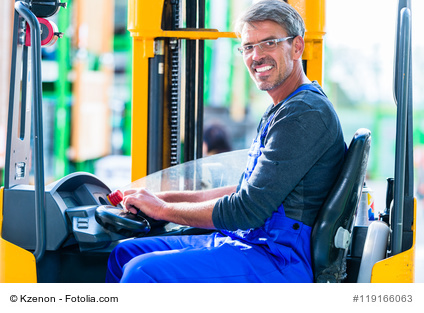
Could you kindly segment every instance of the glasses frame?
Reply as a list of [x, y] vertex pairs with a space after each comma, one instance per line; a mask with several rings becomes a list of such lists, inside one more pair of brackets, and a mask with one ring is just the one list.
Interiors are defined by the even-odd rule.
[[272, 50], [277, 47], [277, 44], [284, 41], [295, 38], [295, 36], [290, 36], [286, 37], [277, 39], [273, 39], [265, 40], [255, 44], [251, 44], [238, 47], [237, 50], [243, 55], [247, 55], [253, 52], [255, 47], [258, 46], [259, 46], [262, 51], [265, 51], [268, 49], [266, 48], [265, 49], [261, 46], [264, 44], [269, 42], [273, 42], [275, 43], [275, 47], [273, 46], [271, 50]]

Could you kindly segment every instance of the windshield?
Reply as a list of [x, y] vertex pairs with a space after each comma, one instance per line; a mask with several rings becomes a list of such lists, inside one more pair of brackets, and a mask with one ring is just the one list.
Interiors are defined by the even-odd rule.
[[204, 190], [221, 187], [237, 185], [241, 176], [246, 166], [248, 149], [244, 149], [213, 155], [184, 163], [153, 173], [134, 182], [121, 189], [124, 190], [138, 188], [146, 188], [153, 192], [176, 190]]

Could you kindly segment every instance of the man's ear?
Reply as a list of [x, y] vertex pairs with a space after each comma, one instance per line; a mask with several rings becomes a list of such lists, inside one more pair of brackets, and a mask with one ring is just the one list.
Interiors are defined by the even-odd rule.
[[293, 38], [292, 48], [293, 56], [293, 60], [297, 60], [301, 59], [305, 46], [305, 45], [303, 37], [299, 36], [295, 36], [297, 37]]

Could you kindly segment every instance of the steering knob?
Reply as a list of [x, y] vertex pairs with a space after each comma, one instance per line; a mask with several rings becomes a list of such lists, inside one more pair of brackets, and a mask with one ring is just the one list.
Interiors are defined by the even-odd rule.
[[[135, 227], [140, 227], [140, 225], [137, 225], [131, 222], [125, 221], [125, 219], [129, 220], [134, 221], [134, 220], [143, 221], [143, 223], [147, 223], [148, 227], [141, 226], [145, 229], [140, 232], [148, 232], [151, 228], [160, 227], [166, 224], [168, 222], [164, 221], [156, 220], [145, 215], [142, 211], [135, 207], [134, 207], [138, 212], [135, 214], [129, 212], [125, 212], [120, 208], [113, 208], [110, 206], [105, 206], [97, 212], [99, 219], [103, 222], [99, 222], [101, 225], [106, 224], [110, 226], [111, 223], [116, 225], [118, 220], [121, 225], [131, 225], [130, 228]], [[120, 190], [116, 190], [107, 195], [107, 198], [112, 206], [116, 207], [122, 202], [123, 198], [123, 194]], [[105, 213], [105, 209], [109, 214]]]
[[117, 190], [107, 195], [107, 197], [109, 201], [113, 206], [117, 206], [121, 201], [122, 203], [123, 197], [123, 193], [119, 190]]

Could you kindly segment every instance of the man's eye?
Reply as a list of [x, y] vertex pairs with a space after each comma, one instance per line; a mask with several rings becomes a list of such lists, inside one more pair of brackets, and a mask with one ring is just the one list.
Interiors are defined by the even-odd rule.
[[244, 51], [250, 51], [254, 48], [253, 47], [252, 45], [248, 45], [243, 47]]
[[266, 41], [265, 40], [264, 45], [268, 47], [272, 47], [276, 44], [275, 43], [274, 41]]

